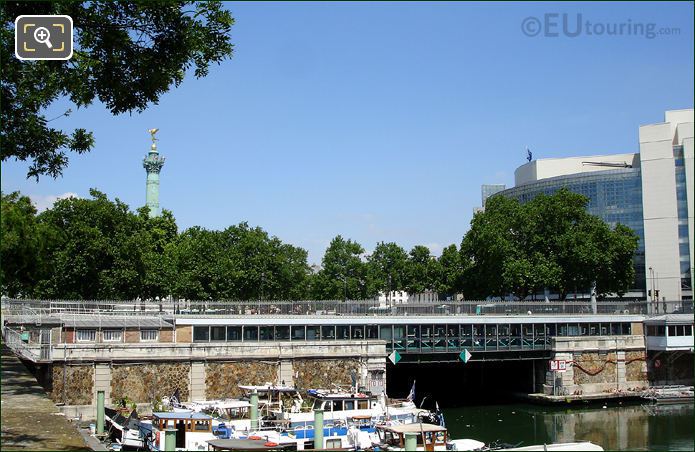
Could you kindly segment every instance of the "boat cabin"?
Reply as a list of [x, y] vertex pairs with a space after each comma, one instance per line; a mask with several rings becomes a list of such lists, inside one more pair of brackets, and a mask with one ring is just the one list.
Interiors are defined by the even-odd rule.
[[170, 429], [176, 429], [176, 441], [175, 446], [177, 450], [207, 450], [207, 441], [215, 438], [212, 432], [212, 417], [202, 413], [192, 412], [154, 412], [152, 420], [152, 437], [151, 439], [152, 449], [161, 451], [165, 450], [165, 430]]
[[313, 402], [312, 409], [322, 409], [325, 413], [333, 412], [359, 410], [370, 410], [378, 405], [378, 401], [376, 396], [370, 394], [341, 392], [328, 392], [310, 389], [306, 392]]
[[390, 450], [405, 450], [405, 433], [417, 433], [417, 450], [429, 451], [442, 450], [446, 450], [447, 438], [447, 428], [437, 425], [421, 423], [413, 423], [393, 426], [378, 425], [376, 429], [380, 442]]

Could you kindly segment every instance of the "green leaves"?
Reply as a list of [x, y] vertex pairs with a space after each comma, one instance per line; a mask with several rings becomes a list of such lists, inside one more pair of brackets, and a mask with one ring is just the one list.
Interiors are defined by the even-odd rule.
[[324, 255], [322, 262], [322, 268], [313, 276], [314, 282], [312, 290], [312, 297], [319, 299], [362, 299], [367, 297], [368, 290], [367, 279], [367, 268], [362, 259], [365, 250], [361, 245], [351, 240], [346, 240], [338, 234], [331, 242]]
[[[163, 94], [182, 83], [187, 70], [192, 69], [196, 78], [207, 75], [211, 64], [219, 64], [234, 53], [229, 34], [235, 20], [219, 1], [201, 2], [148, 2], [104, 1], [76, 2], [64, 0], [53, 2], [3, 2], [0, 6], [1, 29], [0, 34], [0, 48], [3, 65], [3, 75], [0, 85], [2, 100], [0, 119], [3, 125], [0, 135], [3, 144], [0, 150], [2, 162], [11, 158], [31, 162], [28, 177], [59, 176], [68, 163], [68, 152], [85, 153], [95, 145], [92, 133], [80, 128], [66, 132], [50, 126], [44, 114], [46, 109], [56, 101], [65, 97], [79, 108], [89, 106], [96, 98], [114, 114], [143, 110], [158, 102]], [[14, 19], [20, 14], [66, 14], [72, 17], [74, 25], [75, 50], [71, 61], [21, 61], [14, 57]]]
[[522, 205], [518, 201], [501, 196], [491, 197], [486, 204], [486, 210], [475, 215], [468, 232], [462, 242], [461, 257], [467, 264], [465, 286], [467, 295], [481, 299], [489, 295], [504, 296], [510, 293], [521, 299], [545, 288], [555, 291], [563, 298], [573, 291], [586, 292], [595, 280], [600, 294], [616, 293], [623, 295], [635, 277], [632, 260], [637, 247], [637, 236], [627, 226], [619, 225], [613, 231], [599, 218], [588, 214], [586, 210], [587, 198], [563, 189], [551, 196], [541, 195]]

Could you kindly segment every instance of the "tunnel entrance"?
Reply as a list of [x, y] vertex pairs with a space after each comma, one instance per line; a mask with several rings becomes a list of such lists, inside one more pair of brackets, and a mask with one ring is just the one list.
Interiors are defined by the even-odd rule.
[[416, 382], [416, 404], [425, 408], [433, 408], [436, 400], [442, 408], [472, 405], [510, 403], [517, 402], [522, 395], [539, 392], [544, 382], [547, 359], [540, 359], [471, 361], [465, 364], [461, 362], [399, 362], [396, 366], [388, 362], [387, 371], [387, 395], [393, 398], [406, 398], [415, 380]]

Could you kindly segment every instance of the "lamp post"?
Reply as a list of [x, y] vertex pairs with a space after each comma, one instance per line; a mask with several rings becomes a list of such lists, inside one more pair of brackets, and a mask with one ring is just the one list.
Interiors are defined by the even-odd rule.
[[654, 271], [652, 267], [650, 266], [649, 268], [651, 283], [650, 285], [651, 289], [650, 301], [654, 301], [655, 290], [654, 283]]

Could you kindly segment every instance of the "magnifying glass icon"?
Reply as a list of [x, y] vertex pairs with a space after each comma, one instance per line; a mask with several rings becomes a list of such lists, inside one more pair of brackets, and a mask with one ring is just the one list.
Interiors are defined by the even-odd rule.
[[40, 43], [46, 44], [49, 49], [53, 47], [50, 41], [50, 33], [48, 29], [44, 27], [39, 27], [35, 29], [33, 35], [35, 40]]

